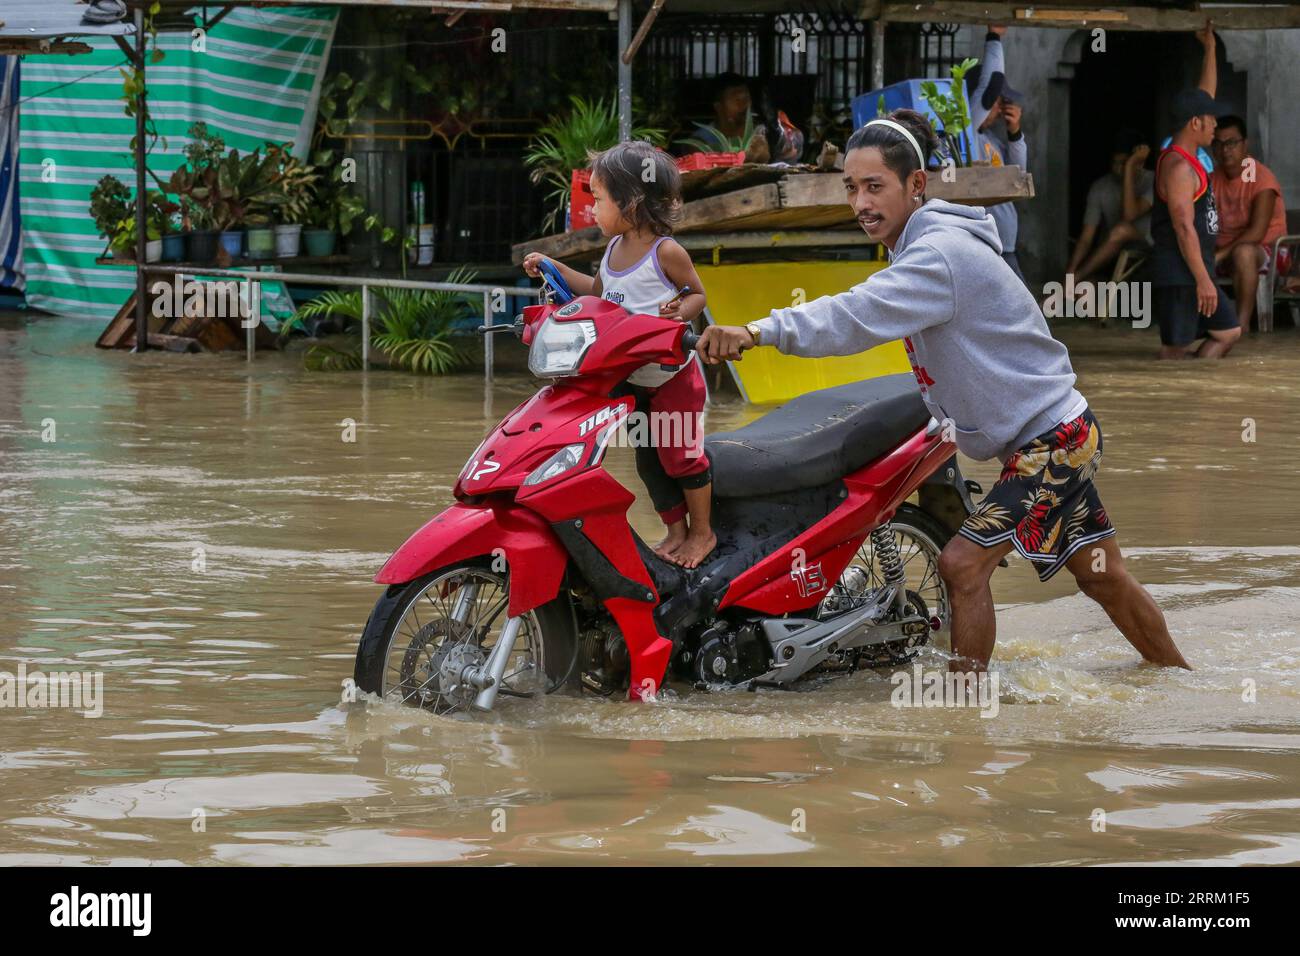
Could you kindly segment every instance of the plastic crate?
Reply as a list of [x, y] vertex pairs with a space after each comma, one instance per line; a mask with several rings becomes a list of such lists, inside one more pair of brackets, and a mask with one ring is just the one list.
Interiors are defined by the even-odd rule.
[[579, 169], [572, 172], [568, 231], [573, 231], [596, 225], [594, 214], [594, 206], [595, 200], [590, 187], [591, 173], [590, 169]]
[[[929, 106], [922, 95], [921, 86], [923, 82], [933, 82], [941, 94], [950, 92], [952, 82], [951, 78], [936, 78], [932, 80], [916, 79], [905, 80], [855, 97], [851, 102], [852, 118], [855, 130], [878, 116], [879, 100], [883, 94], [885, 113], [898, 109], [912, 109], [930, 118], [938, 133], [944, 131], [942, 122]], [[960, 144], [964, 161], [967, 146], [966, 137], [962, 137]]]
[[677, 159], [676, 164], [680, 172], [684, 172], [721, 167], [741, 165], [744, 161], [745, 151], [736, 152], [722, 152], [692, 153]]

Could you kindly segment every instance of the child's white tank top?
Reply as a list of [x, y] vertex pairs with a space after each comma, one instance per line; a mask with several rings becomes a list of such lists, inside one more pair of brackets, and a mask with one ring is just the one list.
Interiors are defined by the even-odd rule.
[[[611, 252], [621, 237], [616, 235], [607, 246], [599, 268], [603, 298], [616, 303], [633, 313], [658, 315], [660, 305], [678, 292], [664, 274], [658, 260], [658, 248], [667, 237], [659, 237], [642, 259], [627, 269], [614, 271], [610, 264]], [[649, 387], [661, 386], [687, 367], [687, 364], [665, 370], [659, 364], [647, 364], [633, 372], [626, 380], [632, 384]]]

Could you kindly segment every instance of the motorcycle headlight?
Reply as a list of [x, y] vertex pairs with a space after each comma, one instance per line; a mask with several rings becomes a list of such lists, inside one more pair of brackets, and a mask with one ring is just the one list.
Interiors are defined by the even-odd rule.
[[538, 377], [552, 377], [575, 373], [587, 349], [596, 339], [595, 323], [589, 320], [579, 320], [559, 322], [547, 317], [538, 330], [531, 344], [529, 358], [529, 368]]
[[523, 483], [524, 487], [538, 484], [567, 472], [578, 465], [582, 460], [587, 446], [583, 443], [577, 443], [566, 446], [558, 451], [531, 472]]

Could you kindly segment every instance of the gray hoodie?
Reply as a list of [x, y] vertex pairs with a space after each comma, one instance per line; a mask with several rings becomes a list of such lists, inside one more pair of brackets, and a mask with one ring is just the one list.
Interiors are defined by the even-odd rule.
[[[1023, 134], [1012, 140], [1006, 131], [1004, 123], [1000, 120], [981, 133], [979, 128], [989, 114], [989, 107], [984, 105], [984, 94], [992, 82], [999, 90], [1005, 81], [1005, 57], [1002, 41], [990, 33], [986, 39], [984, 57], [981, 64], [980, 82], [969, 98], [971, 121], [969, 132], [973, 161], [991, 161], [994, 152], [1004, 165], [1027, 169], [1027, 141]], [[1018, 239], [1018, 212], [1014, 202], [1004, 202], [988, 207], [988, 212], [996, 222], [1004, 251], [1015, 253]], [[995, 81], [995, 76], [1003, 79]]]
[[778, 311], [759, 321], [760, 344], [774, 345], [782, 352], [804, 356], [851, 355], [902, 337], [926, 405], [937, 420], [952, 419], [958, 448], [971, 459], [1005, 459], [1037, 435], [1084, 411], [1087, 403], [1073, 387], [1075, 378], [1065, 346], [1053, 338], [1031, 293], [1004, 262], [996, 225], [984, 209], [929, 199], [910, 216], [891, 256], [891, 265], [844, 292]]

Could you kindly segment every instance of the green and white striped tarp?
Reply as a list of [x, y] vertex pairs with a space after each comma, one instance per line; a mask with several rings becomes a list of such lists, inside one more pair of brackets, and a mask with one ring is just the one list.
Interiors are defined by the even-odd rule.
[[[135, 121], [123, 113], [121, 68], [128, 62], [112, 40], [91, 40], [94, 52], [81, 56], [28, 56], [22, 67], [20, 137], [20, 205], [25, 236], [26, 294], [31, 306], [59, 314], [95, 318], [110, 318], [134, 290], [134, 269], [94, 264], [105, 247], [88, 212], [90, 192], [100, 177], [111, 172], [134, 190], [135, 182], [130, 146]], [[147, 67], [150, 110], [161, 136], [149, 158], [149, 166], [164, 181], [182, 161], [189, 125], [200, 119], [242, 153], [272, 142], [294, 142], [296, 155], [306, 156], [320, 85], [335, 30], [336, 10], [328, 7], [236, 8], [203, 38], [174, 32], [158, 35], [165, 60]], [[195, 50], [201, 38], [207, 49]]]

